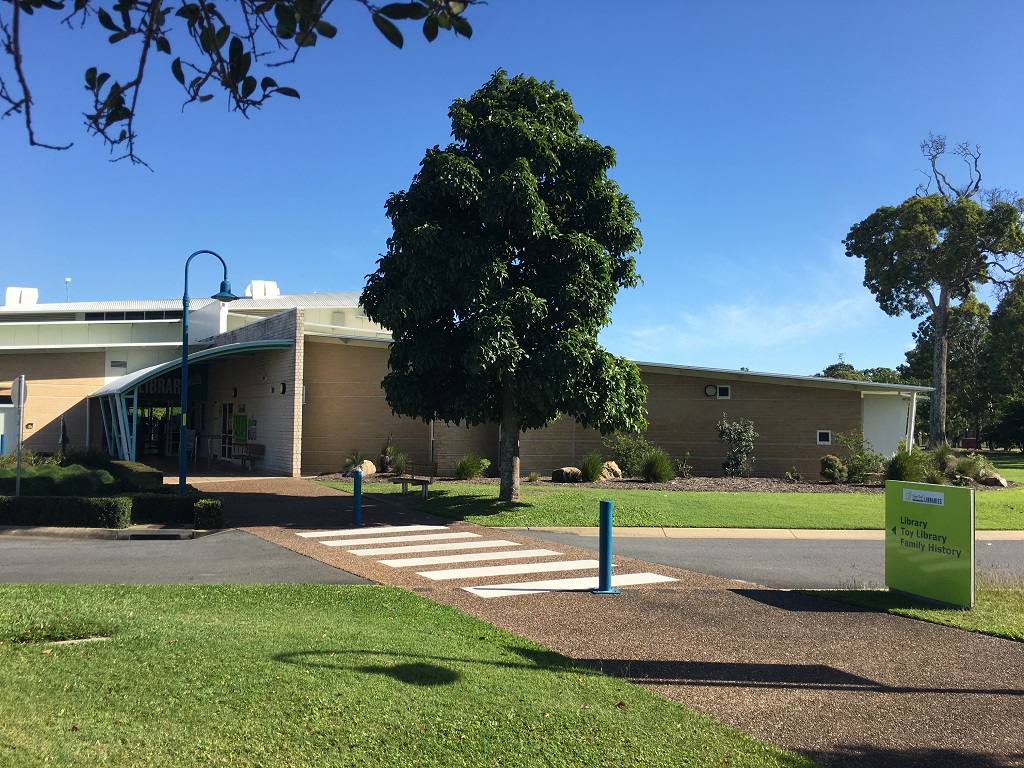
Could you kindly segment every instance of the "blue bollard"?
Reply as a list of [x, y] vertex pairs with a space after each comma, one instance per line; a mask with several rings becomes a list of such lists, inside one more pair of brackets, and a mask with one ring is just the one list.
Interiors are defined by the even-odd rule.
[[590, 591], [595, 594], [619, 594], [620, 591], [612, 586], [612, 502], [604, 499], [600, 504], [599, 561], [599, 584], [597, 588]]
[[361, 499], [362, 471], [357, 469], [354, 473], [353, 511], [352, 526], [362, 526], [361, 515]]

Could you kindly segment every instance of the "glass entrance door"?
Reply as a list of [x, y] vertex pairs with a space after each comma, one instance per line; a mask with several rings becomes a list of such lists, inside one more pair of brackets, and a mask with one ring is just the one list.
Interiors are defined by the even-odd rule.
[[220, 432], [220, 458], [231, 460], [233, 454], [233, 438], [232, 431], [233, 429], [234, 403], [224, 403], [221, 405]]

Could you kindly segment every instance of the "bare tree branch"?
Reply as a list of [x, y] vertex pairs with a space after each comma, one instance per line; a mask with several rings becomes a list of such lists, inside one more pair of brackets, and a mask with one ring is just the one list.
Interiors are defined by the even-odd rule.
[[[37, 142], [33, 123], [31, 91], [22, 65], [21, 28], [26, 16], [39, 16], [50, 10], [64, 12], [61, 24], [107, 35], [110, 44], [133, 41], [137, 48], [137, 64], [129, 80], [119, 79], [97, 66], [85, 71], [86, 88], [93, 98], [92, 111], [85, 114], [87, 129], [111, 147], [125, 146], [125, 153], [115, 159], [145, 165], [136, 154], [136, 122], [145, 70], [152, 65], [151, 49], [170, 56], [172, 35], [185, 54], [171, 60], [171, 73], [186, 92], [185, 105], [215, 98], [208, 88], [225, 93], [230, 109], [246, 116], [250, 108], [259, 108], [274, 95], [298, 98], [299, 92], [255, 71], [257, 65], [270, 69], [295, 63], [300, 52], [336, 35], [337, 29], [325, 19], [335, 0], [239, 0], [219, 6], [209, 0], [177, 0], [173, 9], [163, 0], [117, 0], [108, 12], [97, 0], [0, 0], [0, 46], [11, 65], [7, 78], [0, 68], [0, 107], [7, 105], [0, 118], [23, 114], [30, 145], [54, 149], [71, 148]], [[353, 0], [366, 8], [378, 30], [393, 44], [402, 48], [403, 38], [394, 22], [422, 22], [423, 37], [432, 42], [442, 29], [469, 38], [473, 32], [462, 11], [485, 0], [406, 0], [378, 6], [367, 0]], [[3, 9], [12, 8], [10, 25], [5, 19]]]

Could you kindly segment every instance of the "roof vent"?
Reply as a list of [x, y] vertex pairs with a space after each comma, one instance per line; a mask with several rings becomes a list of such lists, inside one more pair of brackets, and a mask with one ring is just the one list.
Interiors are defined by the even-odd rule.
[[276, 297], [281, 295], [280, 289], [275, 281], [252, 280], [245, 289], [244, 296], [256, 299]]
[[6, 291], [5, 306], [34, 305], [38, 303], [38, 288], [7, 287]]

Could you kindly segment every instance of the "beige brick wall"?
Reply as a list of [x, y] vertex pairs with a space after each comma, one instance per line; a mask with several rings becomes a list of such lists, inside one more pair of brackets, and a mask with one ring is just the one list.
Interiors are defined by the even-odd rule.
[[346, 457], [356, 449], [375, 462], [381, 448], [391, 436], [397, 450], [405, 453], [418, 465], [427, 466], [430, 455], [430, 425], [417, 420], [395, 416], [387, 404], [380, 384], [387, 371], [388, 350], [385, 345], [370, 346], [309, 336], [304, 351], [303, 378], [307, 403], [303, 409], [302, 474], [341, 471]]
[[265, 446], [264, 458], [258, 465], [262, 471], [298, 476], [301, 468], [302, 416], [302, 376], [304, 353], [303, 309], [292, 309], [212, 338], [213, 346], [268, 340], [290, 340], [295, 344], [292, 349], [262, 351], [254, 354], [217, 360], [210, 364], [206, 434], [222, 434], [226, 427], [220, 423], [222, 403], [230, 401], [234, 404], [234, 415], [240, 415], [242, 407], [250, 419], [256, 422], [256, 442]]
[[[816, 445], [817, 431], [847, 432], [862, 426], [862, 405], [860, 392], [791, 384], [778, 384], [755, 381], [645, 372], [642, 378], [649, 388], [647, 404], [650, 427], [646, 436], [650, 441], [663, 447], [674, 457], [680, 457], [689, 450], [691, 463], [699, 474], [720, 475], [726, 446], [718, 440], [716, 424], [724, 412], [730, 422], [750, 418], [760, 436], [755, 442], [755, 475], [781, 475], [794, 467], [807, 478], [817, 478], [820, 457], [836, 448]], [[707, 384], [730, 384], [730, 400], [720, 400], [704, 394]]]
[[[24, 447], [35, 452], [55, 453], [59, 448], [60, 418], [63, 414], [72, 449], [86, 448], [87, 396], [104, 385], [105, 352], [100, 350], [68, 352], [22, 352], [16, 355], [0, 354], [0, 391], [9, 392], [12, 380], [23, 373], [26, 377], [28, 395], [24, 415]], [[97, 408], [89, 416], [90, 437], [93, 447], [102, 447], [102, 425]]]

